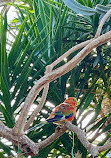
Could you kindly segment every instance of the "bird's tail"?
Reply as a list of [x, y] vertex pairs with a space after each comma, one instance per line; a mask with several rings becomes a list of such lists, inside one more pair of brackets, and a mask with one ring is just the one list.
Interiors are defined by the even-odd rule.
[[31, 128], [26, 131], [26, 134], [34, 130], [36, 130], [40, 128], [49, 122], [45, 121], [44, 121], [40, 123]]

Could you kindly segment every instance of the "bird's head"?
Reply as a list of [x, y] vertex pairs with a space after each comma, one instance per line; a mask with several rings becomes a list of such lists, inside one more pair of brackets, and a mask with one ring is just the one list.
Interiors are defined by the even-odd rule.
[[76, 106], [77, 100], [75, 97], [71, 97], [67, 98], [64, 102], [67, 103], [72, 104]]

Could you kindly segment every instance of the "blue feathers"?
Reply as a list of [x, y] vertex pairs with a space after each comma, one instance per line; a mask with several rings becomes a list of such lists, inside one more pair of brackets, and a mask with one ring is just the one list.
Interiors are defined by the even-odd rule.
[[40, 128], [46, 124], [47, 124], [47, 121], [44, 121], [40, 123], [31, 128], [26, 131], [26, 133], [28, 133], [34, 130], [36, 130]]
[[71, 115], [65, 116], [65, 119], [69, 118], [73, 116], [73, 113], [69, 114]]
[[58, 113], [58, 114], [57, 116], [57, 112], [55, 116], [55, 117], [48, 119], [47, 120], [48, 123], [53, 123], [57, 121], [61, 121], [69, 118], [73, 116], [73, 113], [70, 114], [66, 116], [62, 114]]
[[51, 123], [61, 120], [61, 118], [64, 116], [62, 115], [55, 115], [55, 117], [50, 119], [47, 119], [47, 122], [50, 123]]

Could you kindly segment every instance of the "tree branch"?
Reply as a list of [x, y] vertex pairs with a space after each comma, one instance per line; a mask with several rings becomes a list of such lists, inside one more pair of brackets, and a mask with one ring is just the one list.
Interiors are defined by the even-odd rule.
[[31, 105], [38, 94], [43, 88], [46, 84], [56, 79], [65, 74], [71, 70], [78, 64], [91, 52], [93, 48], [95, 48], [104, 43], [109, 42], [107, 41], [111, 40], [111, 31], [110, 31], [107, 33], [102, 35], [96, 39], [95, 39], [85, 47], [75, 56], [68, 62], [62, 66], [45, 75], [37, 81], [37, 82], [30, 91], [27, 97], [26, 98], [24, 105], [22, 109], [19, 117], [17, 121], [13, 130], [19, 134], [17, 135], [21, 135], [23, 133], [25, 125], [27, 118], [28, 113], [31, 106]]
[[111, 8], [104, 16], [101, 21], [99, 26], [98, 27], [95, 37], [95, 38], [99, 37], [103, 26], [107, 19], [110, 17], [111, 13]]
[[[26, 124], [24, 130], [25, 131], [29, 128], [30, 124], [34, 121], [34, 119], [41, 110], [45, 102], [47, 95], [49, 87], [49, 83], [47, 83], [44, 87], [44, 88], [41, 99], [39, 104], [30, 117], [30, 118]], [[46, 74], [47, 74], [51, 72], [52, 71], [52, 67], [50, 65], [46, 67], [45, 75]]]
[[[49, 64], [46, 68], [46, 70], [45, 74], [49, 73], [50, 72], [51, 72], [54, 67], [68, 56], [73, 52], [81, 48], [82, 48], [91, 42], [93, 39], [86, 41], [77, 45], [78, 46], [75, 46], [70, 49], [55, 61], [50, 65]], [[30, 117], [30, 118], [26, 124], [24, 130], [25, 131], [29, 128], [30, 124], [34, 121], [34, 119], [40, 111], [41, 110], [46, 99], [49, 87], [49, 83], [46, 85], [45, 85], [42, 96], [41, 100], [38, 106], [34, 111]]]
[[92, 156], [98, 156], [99, 152], [101, 152], [105, 150], [107, 150], [111, 148], [111, 142], [102, 146], [94, 146], [87, 140], [86, 133], [84, 132], [76, 126], [74, 125], [70, 122], [68, 122], [62, 127], [61, 128], [59, 127], [56, 128], [55, 133], [54, 133], [50, 136], [44, 140], [38, 143], [35, 143], [31, 140], [25, 135], [22, 135], [18, 137], [18, 135], [15, 135], [11, 129], [7, 127], [1, 122], [0, 123], [0, 136], [5, 138], [12, 142], [13, 144], [18, 145], [19, 143], [19, 148], [28, 155], [36, 155], [38, 154], [40, 150], [44, 148], [50, 144], [62, 135], [64, 134], [67, 129], [71, 131], [72, 131], [77, 134], [78, 139], [80, 140], [83, 145], [88, 151]]
[[102, 146], [99, 146], [98, 149], [99, 153], [103, 151], [111, 149], [111, 142], [108, 143]]
[[72, 131], [77, 134], [78, 139], [80, 140], [82, 144], [89, 152], [92, 156], [97, 156], [99, 153], [98, 148], [94, 146], [87, 140], [86, 133], [84, 132], [76, 126], [71, 124], [70, 122], [67, 122], [65, 126], [69, 129], [68, 130]]

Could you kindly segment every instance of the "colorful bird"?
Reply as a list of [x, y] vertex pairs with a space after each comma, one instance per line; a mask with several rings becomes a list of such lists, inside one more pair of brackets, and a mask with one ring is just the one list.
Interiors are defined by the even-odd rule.
[[77, 99], [74, 97], [69, 97], [69, 98], [64, 101], [64, 102], [57, 106], [56, 107], [55, 109], [50, 115], [47, 119], [47, 120], [42, 122], [35, 126], [27, 130], [27, 133], [31, 132], [30, 131], [38, 129], [48, 123], [52, 123], [60, 125], [62, 125], [66, 122], [68, 121], [72, 121], [74, 119], [76, 112], [76, 105]]

